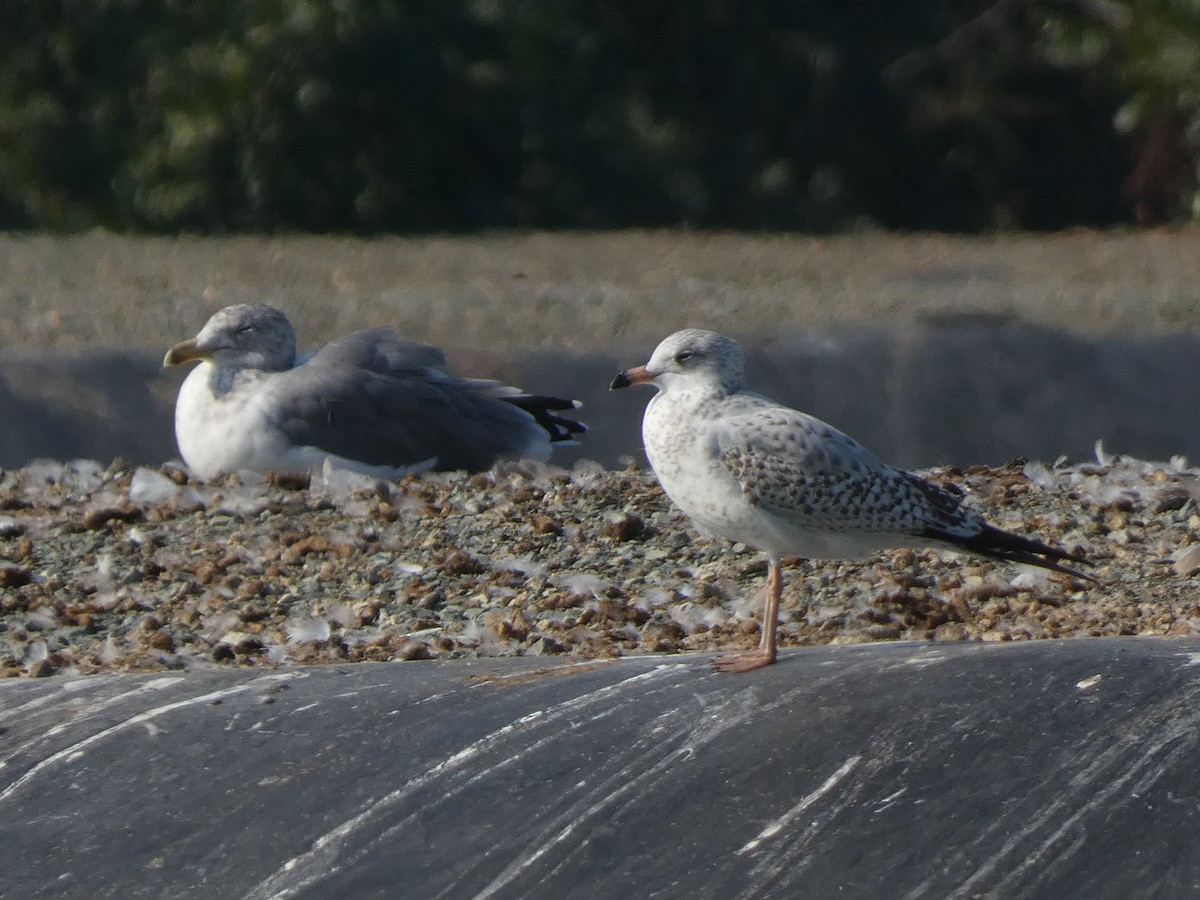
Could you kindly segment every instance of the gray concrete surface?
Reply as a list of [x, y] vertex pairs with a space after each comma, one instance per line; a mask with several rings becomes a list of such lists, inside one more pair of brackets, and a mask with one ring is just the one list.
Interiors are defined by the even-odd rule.
[[575, 665], [508, 659], [60, 678], [0, 682], [0, 896], [7, 898], [190, 897], [711, 898], [1188, 898], [1200, 895], [1200, 772], [1194, 764], [1200, 735], [1200, 641], [1160, 639], [1098, 639], [1001, 645], [885, 644], [790, 650], [776, 666], [745, 676], [715, 675], [704, 656], [645, 657]]

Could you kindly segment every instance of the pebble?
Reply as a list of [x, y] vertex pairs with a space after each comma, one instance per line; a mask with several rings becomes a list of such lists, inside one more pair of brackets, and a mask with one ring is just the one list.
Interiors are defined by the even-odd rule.
[[1200, 571], [1200, 544], [1193, 544], [1177, 558], [1173, 564], [1173, 569], [1178, 576], [1185, 577], [1190, 577]]
[[[646, 471], [508, 464], [481, 475], [431, 473], [388, 483], [324, 473], [311, 481], [243, 476], [196, 484], [181, 469], [44, 462], [0, 475], [0, 491], [16, 514], [0, 516], [0, 676], [151, 670], [219, 664], [244, 666], [514, 655], [567, 655], [578, 658], [754, 646], [766, 565], [753, 548], [698, 536]], [[795, 562], [786, 569], [779, 642], [785, 646], [888, 640], [1002, 641], [1129, 634], [1194, 634], [1199, 627], [1193, 576], [1200, 572], [1200, 516], [1193, 501], [1200, 474], [1179, 459], [1161, 464], [1108, 456], [1082, 465], [1022, 463], [991, 469], [931, 470], [927, 476], [983, 499], [990, 520], [1091, 556], [1097, 585], [1036, 570], [913, 549], [884, 552], [863, 561]]]

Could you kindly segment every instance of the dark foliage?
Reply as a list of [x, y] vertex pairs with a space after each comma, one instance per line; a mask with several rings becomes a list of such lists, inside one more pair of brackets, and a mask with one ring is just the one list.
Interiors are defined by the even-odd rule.
[[909, 0], [873, 6], [808, 2], [704, 0], [689, 4], [629, 3], [618, 0], [206, 0], [4, 0], [0, 32], [0, 226], [169, 230], [292, 229], [353, 232], [680, 225], [826, 231], [872, 223], [887, 227], [971, 230], [1169, 219], [1190, 211], [1195, 172], [1187, 130], [1196, 115], [1175, 98], [1195, 95], [1191, 68], [1165, 73], [1153, 63], [1165, 43], [1200, 32], [1164, 0], [1146, 4], [1146, 25], [1114, 3], [1011, 0], [980, 4]]

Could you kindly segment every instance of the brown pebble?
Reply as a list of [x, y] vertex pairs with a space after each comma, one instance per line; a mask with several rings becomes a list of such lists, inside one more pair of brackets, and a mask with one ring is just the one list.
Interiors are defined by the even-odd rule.
[[187, 472], [173, 465], [165, 465], [160, 468], [160, 472], [176, 484], [181, 486], [186, 484], [188, 480]]
[[170, 653], [175, 652], [175, 642], [170, 633], [164, 630], [160, 630], [152, 633], [146, 642], [151, 647], [157, 650]]
[[54, 665], [47, 659], [43, 659], [31, 664], [28, 668], [27, 672], [28, 676], [33, 678], [46, 677], [52, 675], [54, 671]]
[[353, 555], [356, 548], [347, 542], [341, 541], [333, 541], [323, 535], [309, 535], [289, 544], [284, 560], [293, 560], [301, 556], [313, 553], [332, 552], [340, 558], [345, 559]]
[[235, 660], [236, 656], [234, 649], [227, 644], [221, 643], [214, 647], [211, 655], [214, 662], [227, 662]]
[[308, 473], [274, 472], [267, 475], [268, 484], [280, 488], [295, 491], [306, 490], [310, 487], [311, 477]]
[[960, 624], [955, 622], [948, 622], [937, 627], [934, 631], [932, 637], [934, 640], [945, 641], [958, 641], [965, 640], [968, 636], [967, 630]]
[[610, 516], [605, 523], [603, 530], [604, 536], [623, 542], [637, 539], [642, 536], [645, 531], [645, 523], [640, 517], [632, 513], [625, 512]]
[[366, 626], [375, 623], [378, 619], [382, 605], [377, 601], [367, 601], [358, 603], [353, 606], [353, 610], [359, 626]]
[[244, 601], [262, 595], [265, 591], [264, 583], [260, 579], [251, 577], [241, 581], [237, 588], [236, 597], [239, 601]]
[[396, 648], [395, 658], [399, 660], [411, 661], [431, 659], [432, 655], [427, 645], [423, 642], [414, 638], [406, 641]]
[[139, 508], [130, 504], [93, 507], [84, 512], [81, 523], [88, 529], [96, 529], [104, 526], [114, 521], [131, 522], [141, 518], [142, 512]]
[[28, 584], [32, 581], [32, 573], [29, 568], [4, 561], [0, 561], [0, 587], [9, 588], [18, 587]]
[[891, 623], [879, 623], [866, 626], [864, 630], [867, 635], [876, 640], [894, 640], [899, 638], [901, 634], [901, 630], [899, 626]]
[[271, 610], [265, 604], [255, 603], [241, 607], [237, 613], [239, 619], [243, 622], [251, 623], [256, 622], [260, 622], [267, 619], [271, 616]]
[[248, 654], [260, 652], [266, 647], [260, 638], [250, 635], [243, 635], [234, 646], [235, 652], [242, 654]]
[[485, 626], [491, 629], [501, 638], [522, 641], [526, 638], [530, 630], [530, 625], [520, 609], [514, 610], [491, 610], [484, 614], [483, 619]]
[[456, 548], [450, 551], [443, 560], [441, 565], [443, 572], [450, 575], [479, 574], [485, 571], [484, 565], [464, 551]]
[[562, 525], [556, 518], [544, 513], [536, 513], [529, 519], [531, 528], [536, 534], [562, 534]]

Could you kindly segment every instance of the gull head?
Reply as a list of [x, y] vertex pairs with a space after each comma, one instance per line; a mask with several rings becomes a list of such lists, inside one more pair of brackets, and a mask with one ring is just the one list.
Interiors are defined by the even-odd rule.
[[726, 394], [740, 390], [743, 385], [743, 353], [736, 341], [719, 333], [700, 329], [684, 329], [669, 336], [660, 343], [646, 364], [628, 369], [616, 376], [610, 386], [613, 390], [643, 383], [653, 383], [664, 391], [683, 385], [708, 388]]
[[208, 360], [220, 367], [249, 368], [271, 371], [281, 371], [292, 367], [295, 357], [295, 336], [291, 324], [281, 311], [270, 306], [258, 304], [241, 304], [223, 308], [212, 316], [194, 339], [184, 341], [172, 347], [164, 358], [164, 366], [173, 366], [196, 360]]

